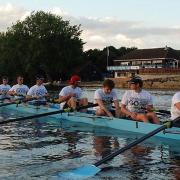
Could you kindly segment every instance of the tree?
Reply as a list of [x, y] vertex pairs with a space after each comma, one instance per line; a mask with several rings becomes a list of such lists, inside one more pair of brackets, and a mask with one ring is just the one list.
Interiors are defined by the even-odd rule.
[[[97, 67], [99, 73], [100, 71], [101, 73], [102, 74], [100, 75], [108, 77], [107, 76], [111, 75], [110, 72], [107, 71], [107, 48], [106, 46], [103, 50], [95, 49], [93, 50], [91, 49], [85, 52], [84, 53], [84, 59], [88, 62], [90, 62]], [[113, 61], [114, 59], [118, 59], [118, 57], [122, 56], [136, 49], [135, 47], [130, 48], [122, 47], [118, 49], [112, 46], [107, 47], [109, 48], [108, 65], [109, 66], [113, 66]]]
[[0, 70], [4, 69], [3, 73], [11, 73], [12, 78], [18, 74], [24, 74], [30, 81], [35, 74], [40, 73], [44, 74], [50, 80], [62, 78], [65, 79], [70, 76], [73, 69], [75, 67], [82, 63], [83, 45], [84, 44], [80, 36], [82, 32], [79, 25], [70, 25], [70, 21], [65, 21], [59, 16], [54, 15], [50, 13], [46, 13], [42, 11], [37, 12], [33, 12], [23, 21], [19, 21], [7, 30], [7, 32], [0, 34]]

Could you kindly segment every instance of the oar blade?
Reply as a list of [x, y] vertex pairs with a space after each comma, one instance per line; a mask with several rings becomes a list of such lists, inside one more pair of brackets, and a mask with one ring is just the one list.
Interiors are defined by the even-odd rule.
[[65, 172], [61, 173], [58, 174], [58, 177], [64, 179], [78, 180], [85, 179], [91, 177], [95, 175], [99, 172], [101, 171], [101, 169], [93, 165], [87, 165], [83, 166], [79, 168], [73, 170], [69, 172]]

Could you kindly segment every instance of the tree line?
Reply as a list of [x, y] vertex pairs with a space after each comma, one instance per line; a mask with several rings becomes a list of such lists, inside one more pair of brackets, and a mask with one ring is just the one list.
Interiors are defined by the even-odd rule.
[[[106, 73], [106, 64], [107, 50], [105, 47], [103, 50], [93, 49], [83, 52], [83, 46], [85, 43], [81, 38], [82, 28], [81, 30], [81, 25], [71, 25], [69, 21], [62, 20], [62, 17], [42, 11], [33, 12], [22, 21], [19, 20], [5, 31], [0, 33], [0, 68], [1, 76], [7, 75], [12, 82], [17, 75], [23, 75], [29, 83], [33, 82], [36, 74], [43, 74], [49, 81], [62, 79], [63, 80], [67, 80], [73, 73], [79, 73], [79, 75], [83, 75], [84, 81], [88, 80], [89, 74], [96, 70], [100, 75]], [[134, 48], [130, 48], [122, 47], [118, 49], [110, 45], [109, 50], [109, 65], [112, 65], [112, 60], [130, 51], [134, 50]], [[88, 68], [89, 72], [83, 73], [82, 68], [86, 68], [85, 64], [95, 68]]]

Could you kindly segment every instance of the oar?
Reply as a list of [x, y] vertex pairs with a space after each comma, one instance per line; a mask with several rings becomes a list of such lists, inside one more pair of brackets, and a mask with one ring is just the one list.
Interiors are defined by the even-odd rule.
[[29, 101], [31, 101], [27, 99], [26, 101], [25, 98], [26, 97], [21, 97], [23, 98], [19, 98], [15, 100], [12, 101], [14, 102], [9, 102], [1, 104], [0, 103], [0, 107], [2, 107], [14, 104], [20, 104], [20, 103]]
[[0, 124], [4, 124], [12, 122], [20, 121], [36, 118], [38, 118], [51, 115], [56, 114], [67, 112], [71, 112], [75, 111], [76, 110], [78, 111], [82, 109], [86, 109], [91, 107], [95, 107], [99, 105], [97, 104], [91, 104], [93, 105], [82, 106], [78, 107], [74, 110], [71, 108], [69, 108], [61, 110], [54, 111], [45, 113], [38, 114], [25, 117], [22, 117], [13, 119], [9, 119], [5, 121], [0, 122]]
[[29, 101], [36, 100], [38, 99], [35, 97], [30, 98], [26, 99], [26, 97], [22, 95], [17, 95], [20, 96], [19, 98], [15, 99], [11, 102], [7, 102], [7, 103], [0, 104], [0, 107], [9, 106], [7, 105], [17, 104], [17, 105], [21, 103], [25, 103]]
[[121, 153], [125, 152], [125, 151], [130, 149], [140, 143], [158, 133], [160, 133], [159, 132], [171, 127], [177, 123], [179, 120], [180, 122], [180, 116], [173, 121], [169, 121], [167, 122], [163, 125], [159, 127], [153, 131], [143, 136], [137, 140], [122, 148], [116, 151], [111, 154], [110, 154], [94, 164], [91, 164], [83, 166], [79, 168], [75, 169], [70, 172], [59, 173], [58, 176], [62, 179], [83, 179], [88, 178], [95, 175], [102, 170], [96, 166], [98, 166], [104, 163], [109, 160], [110, 160]]
[[2, 101], [6, 99], [10, 99], [10, 97], [3, 97], [5, 98], [0, 98], [0, 101]]
[[[151, 110], [157, 113], [160, 113], [170, 115], [171, 114], [170, 111], [166, 110], [163, 110], [154, 108]], [[142, 107], [141, 108], [141, 109], [146, 110], [146, 108]]]
[[170, 111], [166, 110], [154, 109], [153, 108], [154, 111], [158, 113], [158, 112], [164, 114], [170, 115], [171, 114]]

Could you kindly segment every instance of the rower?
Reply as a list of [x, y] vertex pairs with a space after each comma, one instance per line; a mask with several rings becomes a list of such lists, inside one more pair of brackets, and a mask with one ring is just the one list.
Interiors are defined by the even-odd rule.
[[154, 112], [153, 111], [153, 106], [152, 97], [150, 93], [142, 89], [143, 85], [143, 81], [142, 81], [141, 77], [137, 76], [133, 76], [135, 77], [132, 77], [130, 81], [129, 80], [131, 90], [126, 91], [123, 96], [122, 98], [121, 105], [121, 111], [128, 117], [134, 120], [139, 121], [147, 122], [152, 121], [152, 123], [159, 124], [160, 124], [160, 122], [158, 118]]
[[179, 91], [175, 93], [172, 99], [171, 108], [171, 119], [173, 120], [178, 117], [180, 117], [180, 91]]
[[[121, 116], [120, 115], [120, 111], [119, 102], [117, 96], [117, 94], [114, 88], [115, 85], [113, 81], [109, 79], [106, 79], [103, 83], [103, 87], [101, 88], [96, 90], [94, 96], [94, 100], [96, 104], [97, 102], [99, 106], [93, 108], [96, 110], [96, 115], [101, 116], [106, 116], [113, 117], [115, 115], [117, 117]], [[115, 110], [113, 110], [112, 106], [112, 102], [113, 104], [114, 102]]]
[[83, 92], [81, 88], [79, 87], [77, 86], [79, 86], [80, 78], [78, 75], [73, 75], [70, 80], [69, 83], [69, 85], [65, 87], [60, 91], [59, 96], [60, 107], [63, 109], [69, 107], [75, 109], [76, 109], [77, 106], [83, 106], [88, 105], [88, 101], [87, 98], [82, 98], [82, 94]]
[[28, 86], [23, 84], [24, 79], [23, 76], [19, 75], [18, 77], [17, 75], [17, 84], [12, 86], [12, 87], [8, 92], [9, 95], [12, 95], [16, 97], [17, 98], [19, 98], [23, 96], [25, 97], [29, 89]]
[[8, 96], [7, 93], [11, 88], [9, 84], [8, 86], [8, 77], [7, 76], [3, 76], [2, 79], [2, 84], [0, 86], [0, 99], [8, 97], [6, 98], [10, 97]]
[[28, 92], [27, 91], [27, 95], [26, 98], [28, 99], [32, 99], [30, 98], [34, 99], [34, 98], [38, 100], [32, 102], [35, 104], [42, 105], [46, 105], [46, 98], [44, 98], [48, 96], [48, 94], [47, 90], [43, 84], [44, 80], [44, 77], [41, 75], [37, 75], [36, 78], [36, 84], [30, 88]]

